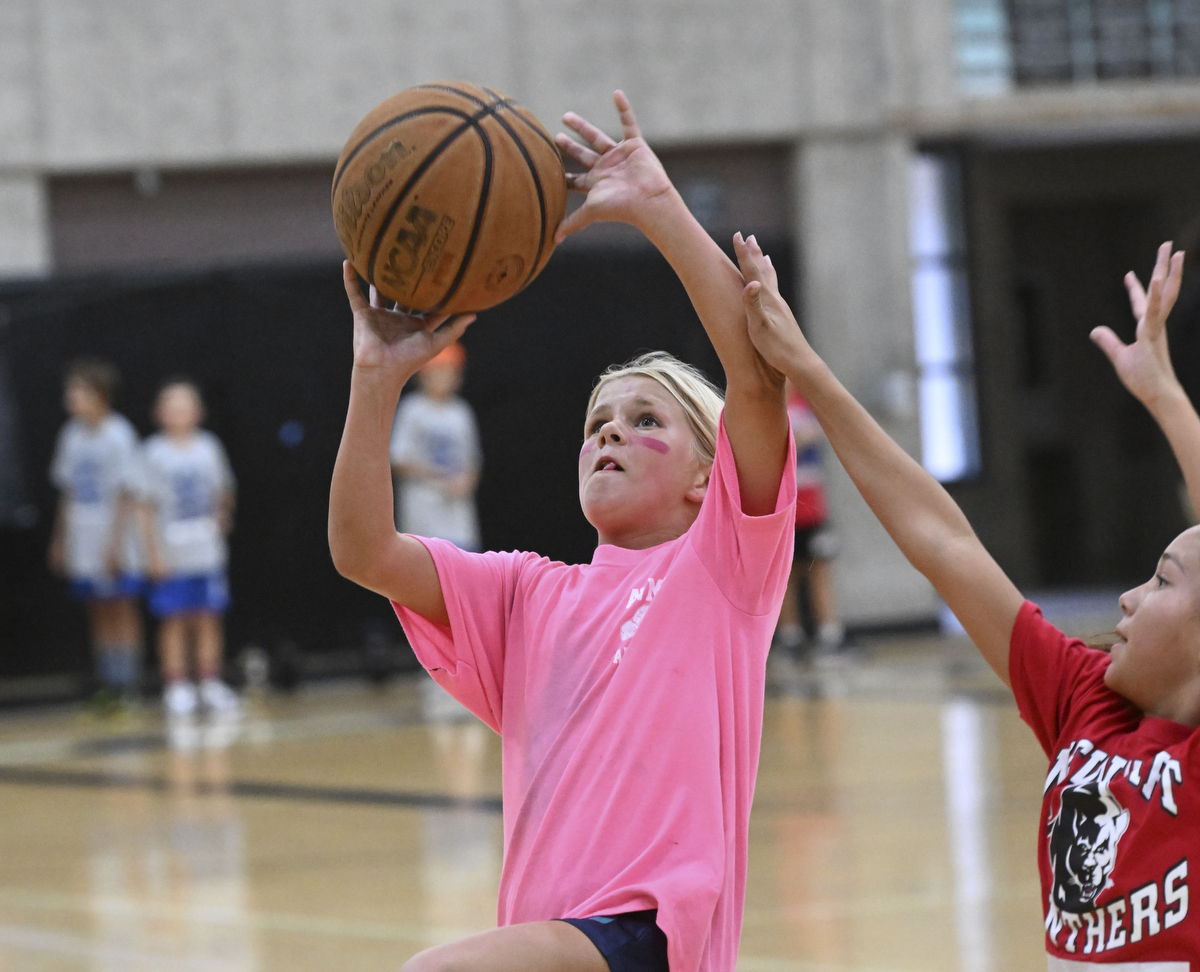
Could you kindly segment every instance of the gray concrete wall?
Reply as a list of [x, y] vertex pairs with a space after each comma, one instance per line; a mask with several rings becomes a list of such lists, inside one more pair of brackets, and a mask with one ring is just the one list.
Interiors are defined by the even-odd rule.
[[[907, 239], [910, 142], [898, 136], [810, 139], [797, 154], [796, 187], [806, 330], [815, 348], [851, 392], [910, 455], [920, 456], [920, 428], [917, 407]], [[907, 562], [875, 518], [839, 464], [832, 461], [829, 478], [831, 515], [843, 548], [836, 566], [835, 585], [848, 621], [859, 624], [922, 620], [935, 616], [938, 602], [930, 585]]]

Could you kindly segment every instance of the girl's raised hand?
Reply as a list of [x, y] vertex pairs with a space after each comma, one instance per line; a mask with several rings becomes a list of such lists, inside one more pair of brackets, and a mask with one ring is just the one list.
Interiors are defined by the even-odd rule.
[[1168, 241], [1160, 246], [1148, 290], [1144, 290], [1133, 271], [1126, 275], [1125, 282], [1134, 316], [1137, 320], [1135, 341], [1127, 346], [1110, 328], [1103, 326], [1094, 329], [1090, 336], [1109, 359], [1125, 387], [1144, 404], [1149, 405], [1178, 384], [1170, 359], [1165, 323], [1180, 291], [1184, 258], [1183, 251], [1172, 254], [1172, 243]]
[[586, 172], [567, 174], [568, 188], [588, 194], [583, 205], [560, 223], [555, 239], [559, 242], [591, 223], [601, 221], [621, 221], [637, 225], [638, 214], [646, 202], [671, 191], [672, 185], [659, 160], [641, 136], [630, 101], [620, 89], [612, 96], [622, 122], [622, 140], [617, 142], [578, 114], [569, 112], [563, 116], [564, 123], [586, 143], [582, 145], [563, 132], [555, 137], [556, 145], [567, 155], [585, 167]]
[[384, 301], [374, 286], [370, 287], [370, 300], [364, 297], [359, 286], [357, 273], [349, 261], [344, 261], [344, 283], [354, 319], [354, 364], [357, 369], [381, 369], [381, 373], [389, 373], [403, 381], [462, 335], [475, 318], [475, 314], [441, 315], [426, 319], [386, 308]]

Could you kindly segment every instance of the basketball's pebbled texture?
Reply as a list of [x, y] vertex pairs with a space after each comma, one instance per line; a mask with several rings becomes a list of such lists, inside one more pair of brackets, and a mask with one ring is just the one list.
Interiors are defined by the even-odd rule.
[[354, 268], [384, 295], [410, 311], [422, 313], [474, 312], [493, 306], [520, 291], [542, 270], [554, 247], [554, 233], [565, 213], [567, 190], [561, 155], [546, 130], [532, 113], [498, 91], [462, 82], [436, 82], [412, 87], [382, 102], [357, 125], [339, 156], [332, 187], [332, 204], [337, 234]]

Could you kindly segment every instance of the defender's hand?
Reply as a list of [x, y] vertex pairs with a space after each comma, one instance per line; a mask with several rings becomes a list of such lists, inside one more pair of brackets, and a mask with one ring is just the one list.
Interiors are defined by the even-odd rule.
[[460, 337], [475, 319], [475, 314], [441, 315], [426, 319], [387, 309], [383, 299], [374, 287], [370, 287], [370, 300], [365, 299], [359, 286], [357, 273], [349, 261], [344, 261], [344, 283], [354, 319], [354, 365], [356, 369], [375, 369], [395, 375], [403, 382], [427, 362]]
[[753, 235], [745, 239], [738, 232], [733, 239], [735, 252], [745, 284], [743, 298], [750, 340], [781, 386], [784, 374], [793, 372], [807, 356], [816, 357], [803, 335], [790, 308], [780, 295], [777, 275], [769, 257], [763, 253]]
[[1184, 258], [1184, 252], [1172, 253], [1172, 243], [1168, 241], [1160, 246], [1148, 291], [1144, 289], [1133, 272], [1126, 274], [1125, 283], [1137, 324], [1135, 341], [1127, 345], [1107, 326], [1096, 327], [1090, 334], [1091, 339], [1107, 356], [1124, 386], [1145, 405], [1150, 406], [1164, 394], [1175, 389], [1178, 383], [1170, 358], [1165, 323], [1180, 291]]
[[563, 122], [587, 144], [580, 144], [564, 133], [559, 133], [554, 140], [562, 151], [585, 167], [586, 172], [567, 174], [568, 188], [588, 194], [582, 206], [563, 220], [556, 233], [556, 243], [593, 222], [604, 221], [628, 222], [636, 226], [640, 210], [650, 201], [672, 191], [672, 185], [659, 160], [641, 136], [630, 101], [619, 89], [612, 96], [622, 122], [622, 140], [617, 142], [587, 120], [570, 111], [563, 116]]

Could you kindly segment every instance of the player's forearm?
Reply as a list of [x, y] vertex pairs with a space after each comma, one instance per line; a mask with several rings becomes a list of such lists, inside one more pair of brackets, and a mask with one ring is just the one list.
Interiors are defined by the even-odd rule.
[[1151, 414], [1167, 438], [1182, 472], [1193, 507], [1200, 511], [1200, 418], [1182, 386], [1175, 382], [1163, 394], [1145, 403]]
[[896, 444], [814, 353], [810, 352], [787, 370], [787, 375], [808, 401], [823, 429], [827, 439], [861, 495], [910, 562], [940, 590], [955, 559], [954, 549], [963, 541], [977, 542], [969, 522], [948, 493], [925, 469]]
[[374, 372], [355, 369], [352, 377], [350, 401], [343, 436], [335, 464], [331, 485], [328, 530], [331, 555], [339, 572], [351, 579], [371, 569], [388, 539], [395, 534], [391, 472], [388, 450], [393, 415], [399, 399], [400, 386], [384, 380]]

